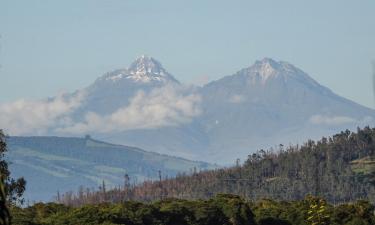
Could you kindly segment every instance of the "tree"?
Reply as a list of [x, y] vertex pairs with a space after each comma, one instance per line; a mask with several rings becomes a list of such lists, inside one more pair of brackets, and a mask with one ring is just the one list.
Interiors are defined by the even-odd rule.
[[4, 189], [5, 195], [7, 199], [10, 203], [18, 203], [23, 204], [24, 200], [22, 197], [25, 190], [26, 184], [26, 182], [24, 178], [20, 178], [16, 179], [10, 177], [10, 172], [8, 167], [8, 163], [4, 158], [6, 150], [7, 152], [6, 138], [2, 130], [0, 128], [0, 173], [2, 178], [4, 182]]
[[311, 196], [307, 196], [307, 201], [309, 202], [310, 208], [308, 212], [308, 216], [307, 220], [309, 224], [314, 225], [328, 225], [330, 220], [330, 219], [327, 208], [327, 204], [325, 200], [323, 199], [315, 198]]
[[0, 224], [2, 225], [6, 225], [10, 224], [10, 215], [6, 200], [7, 199], [6, 197], [4, 184], [3, 179], [4, 178], [0, 177]]

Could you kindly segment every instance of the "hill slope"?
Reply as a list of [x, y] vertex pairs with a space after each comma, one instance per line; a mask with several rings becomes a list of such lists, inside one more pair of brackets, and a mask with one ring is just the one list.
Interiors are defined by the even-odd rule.
[[[333, 203], [348, 202], [363, 199], [375, 202], [375, 128], [371, 129], [367, 127], [363, 129], [359, 129], [357, 133], [352, 133], [348, 131], [342, 132], [329, 138], [324, 138], [317, 142], [309, 141], [300, 146], [293, 146], [285, 148], [281, 146], [277, 151], [261, 150], [249, 156], [244, 163], [230, 168], [207, 171], [165, 180], [161, 182], [146, 182], [142, 185], [136, 186], [129, 191], [114, 190], [105, 194], [106, 200], [118, 202], [125, 197], [133, 200], [150, 201], [161, 198], [172, 197], [191, 199], [209, 198], [218, 193], [225, 193], [236, 194], [252, 200], [267, 198], [282, 200], [299, 200], [310, 194], [320, 196]], [[90, 202], [94, 199], [105, 199], [102, 192], [97, 192], [96, 195], [79, 197], [65, 196], [63, 203], [78, 205]]]
[[187, 172], [193, 168], [200, 169], [208, 169], [213, 167], [206, 163], [190, 161], [180, 158], [148, 152], [138, 148], [111, 144], [87, 138], [38, 137], [11, 137], [7, 139], [8, 151], [7, 155], [8, 159], [11, 163], [10, 168], [12, 172], [12, 176], [17, 177], [23, 176], [27, 181], [26, 198], [30, 200], [51, 200], [57, 193], [57, 191], [64, 192], [71, 190], [76, 190], [79, 186], [92, 187], [97, 188], [104, 181], [108, 188], [124, 184], [125, 180], [124, 177], [127, 173], [131, 178], [130, 182], [140, 182], [146, 179], [157, 179], [159, 169], [163, 177], [168, 176], [170, 177], [182, 172]]

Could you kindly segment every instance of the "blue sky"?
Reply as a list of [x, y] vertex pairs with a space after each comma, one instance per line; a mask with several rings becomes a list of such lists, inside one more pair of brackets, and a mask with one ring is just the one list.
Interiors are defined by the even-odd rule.
[[369, 107], [375, 108], [375, 103], [372, 92], [371, 61], [375, 59], [375, 0], [349, 1], [342, 0], [288, 1], [249, 1], [192, 0], [188, 1], [170, 0], [72, 0], [59, 1], [24, 0], [0, 0], [0, 30], [1, 38], [0, 65], [0, 103], [22, 98], [41, 98], [54, 95], [64, 91], [71, 91], [87, 86], [104, 73], [114, 69], [126, 67], [137, 57], [143, 54], [150, 55], [162, 62], [165, 68], [182, 82], [195, 83], [207, 76], [212, 80], [231, 74], [244, 67], [250, 66], [255, 60], [267, 57], [290, 62], [304, 70], [319, 82], [341, 95]]

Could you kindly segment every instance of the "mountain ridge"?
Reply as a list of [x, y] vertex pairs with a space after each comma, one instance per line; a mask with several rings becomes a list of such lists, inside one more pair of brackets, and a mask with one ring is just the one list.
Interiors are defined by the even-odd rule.
[[[72, 100], [80, 93], [84, 93], [82, 98], [73, 103], [66, 114], [63, 114], [62, 119], [49, 128], [46, 134], [50, 135], [65, 136], [90, 134], [99, 139], [114, 143], [135, 146], [151, 151], [197, 160], [203, 160], [221, 164], [233, 163], [236, 159], [246, 156], [249, 150], [254, 151], [260, 148], [281, 144], [286, 140], [295, 144], [308, 138], [316, 138], [345, 129], [375, 125], [375, 110], [360, 105], [336, 94], [326, 87], [321, 85], [301, 69], [289, 63], [266, 58], [256, 61], [253, 65], [239, 70], [233, 74], [211, 82], [201, 87], [187, 86], [179, 82], [162, 67], [161, 63], [152, 57], [142, 56], [129, 65], [128, 69], [118, 70], [103, 75], [92, 84], [71, 95]], [[172, 82], [160, 82], [160, 79], [142, 81], [127, 79], [126, 75], [153, 76], [157, 77], [163, 73]], [[115, 82], [111, 80], [105, 80], [105, 77], [117, 77]]]
[[[207, 158], [217, 163], [225, 163], [234, 162], [235, 158], [243, 157], [248, 148], [255, 150], [272, 144], [276, 145], [283, 140], [288, 140], [295, 142], [311, 137], [318, 138], [333, 132], [348, 128], [354, 129], [358, 126], [364, 126], [374, 122], [374, 111], [337, 95], [328, 88], [321, 85], [301, 69], [285, 61], [277, 61], [266, 57], [250, 66], [239, 70], [233, 74], [211, 82], [201, 87], [195, 87], [187, 92], [200, 96], [199, 106], [201, 113], [193, 117], [191, 122], [169, 127], [161, 127], [154, 129], [147, 129], [124, 131], [106, 134], [99, 134], [99, 137], [115, 143], [136, 145], [146, 149], [158, 152], [176, 155], [193, 159]], [[160, 84], [137, 83], [130, 86], [120, 86], [121, 97], [116, 97], [117, 94], [110, 91], [103, 98], [104, 105], [95, 102], [90, 105], [100, 105], [98, 112], [103, 108], [115, 110], [121, 106], [130, 104], [126, 101], [140, 91], [148, 93], [155, 89], [162, 89], [169, 85], [164, 83]], [[228, 148], [236, 149], [236, 156], [226, 157]], [[138, 61], [155, 58], [140, 58], [129, 66], [135, 68]], [[103, 106], [112, 101], [117, 101], [113, 107]], [[172, 83], [180, 87], [184, 85], [179, 83]], [[107, 91], [99, 91], [100, 95]], [[104, 114], [112, 112], [108, 109]]]

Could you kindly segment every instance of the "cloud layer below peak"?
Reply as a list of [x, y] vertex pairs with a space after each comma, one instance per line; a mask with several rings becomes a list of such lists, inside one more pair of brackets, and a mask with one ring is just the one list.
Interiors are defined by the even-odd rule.
[[154, 89], [150, 93], [146, 93], [143, 91], [138, 91], [136, 95], [131, 98], [129, 105], [120, 108], [108, 115], [100, 115], [94, 112], [87, 112], [83, 121], [67, 127], [57, 129], [57, 131], [62, 133], [79, 134], [94, 132], [99, 133], [118, 132], [127, 130], [142, 129], [149, 129], [168, 126], [176, 126], [180, 124], [189, 123], [193, 117], [197, 116], [201, 113], [199, 104], [201, 100], [200, 96], [196, 94], [184, 94], [183, 89], [170, 86], [166, 86], [166, 87]]
[[62, 95], [46, 100], [27, 100], [23, 99], [8, 103], [0, 104], [0, 128], [4, 128], [5, 132], [11, 135], [42, 135], [51, 133], [67, 135], [74, 134], [99, 133], [117, 132], [136, 129], [150, 129], [168, 126], [175, 126], [190, 122], [193, 118], [201, 113], [200, 107], [201, 97], [197, 94], [191, 92], [187, 93], [184, 88], [172, 86], [167, 86], [154, 89], [148, 93], [139, 90], [130, 100], [128, 105], [120, 108], [110, 114], [105, 115], [101, 115], [94, 112], [86, 112], [82, 121], [75, 121], [72, 116], [73, 111], [80, 107], [86, 98], [84, 92], [73, 95]]
[[4, 129], [9, 135], [41, 135], [46, 133], [53, 127], [64, 125], [71, 123], [69, 115], [73, 110], [80, 106], [85, 94], [82, 92], [69, 97], [62, 95], [49, 99], [41, 100], [30, 100], [22, 99], [12, 102], [0, 104], [0, 128]]

